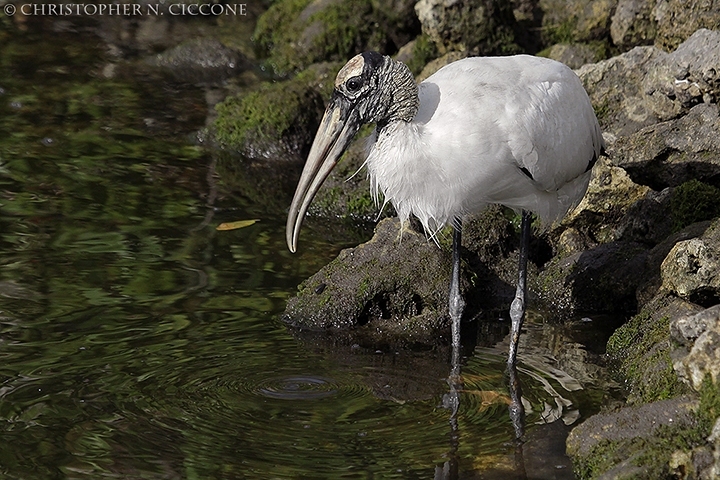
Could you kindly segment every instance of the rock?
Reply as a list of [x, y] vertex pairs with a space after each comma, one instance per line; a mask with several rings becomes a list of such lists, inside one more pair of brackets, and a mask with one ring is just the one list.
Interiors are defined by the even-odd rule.
[[656, 31], [656, 25], [654, 19], [651, 15], [653, 8], [657, 2], [654, 0], [619, 0], [615, 11], [611, 18], [610, 33], [613, 42], [617, 47], [628, 48], [643, 45], [648, 45], [653, 43]]
[[654, 47], [636, 47], [628, 52], [598, 63], [585, 65], [577, 71], [589, 95], [605, 137], [610, 146], [615, 138], [634, 133], [644, 127], [657, 123], [659, 119], [654, 111], [645, 103], [643, 82], [654, 60], [667, 54]]
[[699, 337], [711, 328], [718, 327], [720, 320], [720, 304], [693, 315], [681, 317], [673, 320], [670, 325], [670, 332], [673, 339], [680, 344], [690, 348]]
[[597, 40], [602, 40], [608, 36], [611, 15], [617, 4], [617, 0], [539, 0], [537, 4], [542, 13], [542, 21], [543, 37], [546, 44], [582, 42]]
[[351, 57], [362, 51], [372, 50], [387, 54], [395, 52], [419, 33], [419, 26], [412, 12], [413, 2], [398, 0], [391, 3], [385, 2], [381, 5], [373, 0], [315, 0], [309, 1], [283, 0], [273, 4], [258, 20], [253, 38], [260, 50], [278, 75], [287, 76], [305, 69], [313, 63], [324, 61], [346, 62]]
[[672, 53], [657, 58], [651, 65], [643, 84], [647, 102], [649, 106], [662, 121], [685, 114], [694, 106], [700, 103], [717, 103], [720, 96], [720, 32], [702, 29], [695, 32]]
[[427, 35], [421, 34], [418, 37], [402, 47], [393, 58], [396, 60], [405, 63], [411, 71], [416, 77], [417, 82], [423, 81], [416, 76], [432, 61], [437, 58], [439, 54], [435, 45]]
[[423, 81], [444, 66], [468, 56], [463, 52], [451, 51], [438, 58], [431, 61], [422, 69], [421, 73], [417, 76], [416, 81], [419, 82]]
[[657, 23], [656, 45], [667, 50], [672, 50], [698, 30], [704, 28], [717, 30], [720, 26], [720, 6], [715, 2], [703, 0], [663, 0], [656, 2], [651, 15]]
[[[627, 308], [634, 309], [636, 305], [636, 289], [647, 277], [647, 260], [650, 248], [665, 238], [671, 231], [672, 226], [668, 216], [669, 192], [656, 192], [647, 187], [634, 183], [623, 169], [613, 166], [608, 158], [602, 156], [595, 165], [587, 193], [581, 202], [560, 225], [550, 231], [549, 238], [555, 257], [543, 266], [538, 278], [537, 290], [541, 298], [548, 300], [556, 308], [562, 308], [568, 312], [588, 310], [596, 312]], [[659, 262], [656, 275], [659, 279]]]
[[720, 374], [720, 304], [698, 313], [674, 319], [670, 325], [670, 331], [673, 339], [683, 346], [673, 352], [673, 366], [679, 378], [691, 386], [697, 391], [701, 390], [704, 380], [708, 377], [717, 384]]
[[674, 450], [667, 445], [682, 444], [683, 435], [688, 436], [695, 431], [697, 401], [689, 397], [681, 397], [633, 407], [626, 407], [614, 412], [596, 414], [571, 431], [566, 443], [567, 453], [573, 460], [574, 467], [579, 478], [592, 478], [615, 479], [626, 478], [649, 479], [669, 478], [669, 466]]
[[619, 0], [591, 0], [584, 8], [578, 19], [575, 29], [575, 36], [577, 40], [582, 41], [602, 40], [608, 37], [611, 20], [611, 15], [618, 1]]
[[647, 246], [634, 242], [617, 241], [612, 243], [602, 244], [588, 250], [575, 253], [565, 257], [554, 257], [539, 274], [536, 285], [532, 284], [542, 300], [550, 306], [555, 312], [564, 316], [572, 314], [576, 311], [589, 312], [620, 312], [633, 311], [636, 306], [636, 288], [643, 278], [647, 252]]
[[224, 101], [216, 105], [217, 116], [212, 127], [216, 141], [225, 147], [238, 152], [249, 158], [258, 159], [283, 160], [299, 162], [306, 157], [325, 109], [324, 99], [317, 89], [317, 72], [311, 68], [290, 80], [274, 83], [265, 83], [254, 90], [227, 97]]
[[[642, 240], [637, 237], [631, 237], [628, 232], [633, 230], [633, 223], [640, 219], [628, 213], [642, 201], [646, 201], [654, 197], [652, 190], [646, 186], [639, 185], [632, 180], [626, 171], [613, 165], [608, 157], [602, 156], [593, 168], [592, 176], [586, 193], [579, 205], [568, 215], [561, 225], [570, 227], [583, 234], [586, 238], [583, 244], [587, 247], [594, 246], [600, 243], [606, 243], [623, 238], [634, 240]], [[558, 254], [573, 253], [559, 248]], [[657, 218], [657, 216], [643, 218], [649, 221]], [[666, 217], [663, 211], [661, 216]]]
[[607, 354], [613, 370], [620, 376], [619, 380], [624, 382], [628, 390], [628, 403], [638, 404], [670, 398], [683, 393], [686, 389], [679, 381], [674, 372], [670, 356], [671, 348], [669, 324], [673, 319], [697, 313], [703, 308], [689, 302], [674, 297], [658, 296], [646, 305], [643, 310], [614, 332], [607, 344]]
[[542, 12], [543, 20], [543, 28], [550, 29], [568, 23], [574, 23], [576, 19], [590, 2], [590, 0], [577, 1], [565, 0], [538, 0], [537, 7]]
[[649, 188], [645, 196], [632, 203], [623, 216], [617, 223], [613, 233], [614, 239], [640, 242], [649, 246], [654, 246], [663, 241], [674, 231], [673, 217], [668, 212], [672, 199], [673, 190], [668, 188], [658, 192]]
[[[608, 343], [608, 354], [615, 369], [626, 381], [630, 390], [628, 402], [640, 405], [594, 416], [572, 431], [567, 442], [568, 453], [573, 459], [576, 471], [581, 478], [680, 478], [713, 479], [720, 470], [720, 443], [714, 434], [720, 412], [720, 391], [714, 382], [720, 372], [720, 357], [717, 353], [720, 340], [720, 305], [706, 310], [676, 297], [659, 295], [642, 312], [615, 332]], [[695, 394], [678, 381], [676, 374], [696, 390]]]
[[720, 33], [700, 29], [674, 52], [669, 54], [654, 47], [637, 47], [619, 56], [594, 64], [585, 65], [577, 72], [586, 87], [609, 145], [615, 138], [632, 134], [641, 129], [686, 113], [697, 103], [717, 103], [718, 93], [718, 66], [720, 60]]
[[720, 176], [720, 138], [717, 134], [720, 129], [720, 114], [717, 104], [702, 104], [695, 107], [686, 115], [678, 119], [664, 122], [646, 127], [635, 133], [619, 139], [607, 149], [613, 164], [626, 170], [634, 181], [658, 190], [671, 186], [677, 186], [692, 179], [713, 181]]
[[515, 43], [514, 35], [515, 23], [511, 3], [500, 0], [483, 0], [479, 1], [463, 0], [448, 1], [444, 0], [419, 0], [415, 6], [415, 11], [422, 25], [422, 32], [430, 38], [436, 46], [441, 55], [451, 51], [467, 52], [472, 55], [485, 55], [518, 52], [519, 48]]
[[717, 247], [720, 243], [720, 220], [714, 222], [701, 237], [678, 242], [670, 251], [661, 266], [662, 284], [662, 290], [701, 305], [712, 305], [720, 301], [720, 253]]
[[96, 16], [98, 23], [97, 34], [107, 45], [111, 46], [115, 55], [127, 57], [138, 51], [148, 54], [170, 48], [183, 41], [190, 40], [199, 33], [186, 23], [173, 21], [176, 17], [172, 17], [163, 12], [163, 15], [147, 15], [137, 18], [127, 17], [120, 15], [100, 15]]
[[573, 69], [577, 69], [586, 64], [595, 62], [601, 59], [596, 49], [586, 44], [563, 44], [554, 44], [547, 53], [547, 57], [561, 62]]
[[372, 6], [378, 17], [384, 20], [384, 29], [394, 45], [398, 48], [407, 43], [411, 38], [415, 37], [420, 30], [420, 24], [414, 10], [417, 0], [371, 0]]
[[542, 28], [543, 13], [539, 7], [537, 0], [514, 0], [511, 2], [516, 23], [515, 37], [516, 42], [524, 52], [536, 52], [542, 48], [542, 37], [543, 33]]
[[682, 184], [673, 190], [670, 206], [674, 229], [676, 230], [696, 222], [700, 222], [720, 217], [720, 204], [716, 201], [720, 194], [720, 189], [714, 186], [693, 179]]
[[448, 341], [449, 317], [447, 311], [447, 296], [450, 272], [450, 254], [426, 239], [425, 235], [409, 230], [400, 232], [398, 219], [385, 219], [378, 224], [375, 235], [370, 241], [355, 248], [343, 250], [338, 257], [302, 284], [298, 296], [289, 300], [283, 317], [284, 321], [295, 328], [318, 331], [332, 330], [336, 336], [352, 335], [358, 344], [376, 343], [436, 345], [438, 341]]
[[[519, 234], [508, 217], [508, 209], [497, 205], [491, 205], [481, 213], [467, 216], [463, 221], [463, 259], [476, 277], [475, 282], [483, 293], [478, 301], [484, 309], [496, 309], [507, 310], [514, 297], [516, 288], [518, 263]], [[528, 265], [528, 284], [533, 285], [538, 273], [538, 269], [534, 261], [537, 257], [534, 245], [539, 238], [532, 236], [530, 251], [531, 260]]]
[[468, 216], [463, 219], [463, 246], [475, 255], [479, 261], [485, 264], [496, 263], [501, 259], [507, 258], [513, 251], [519, 247], [519, 234], [513, 227], [512, 221], [508, 218], [506, 209], [498, 205], [491, 205], [480, 213]]
[[[636, 293], [638, 305], [641, 309], [654, 298], [657, 296], [662, 285], [661, 266], [671, 249], [679, 242], [701, 236], [706, 231], [710, 224], [710, 221], [695, 223], [686, 227], [679, 231], [669, 235], [662, 241], [655, 245], [650, 251], [647, 257], [643, 282], [639, 286]], [[667, 213], [667, 207], [663, 210]], [[666, 215], [670, 221], [669, 215]]]
[[218, 84], [230, 77], [238, 74], [248, 67], [248, 63], [240, 53], [225, 46], [217, 40], [210, 38], [199, 38], [181, 44], [155, 56], [149, 63], [170, 71], [176, 79], [189, 83], [210, 84]]

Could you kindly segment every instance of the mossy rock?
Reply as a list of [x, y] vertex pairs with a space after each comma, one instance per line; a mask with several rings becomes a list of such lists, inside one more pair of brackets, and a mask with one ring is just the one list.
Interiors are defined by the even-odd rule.
[[670, 319], [682, 315], [696, 313], [702, 309], [698, 306], [673, 297], [659, 298], [649, 304], [637, 315], [633, 317], [613, 334], [607, 344], [607, 353], [618, 380], [629, 388], [628, 403], [646, 403], [675, 397], [687, 391], [687, 387], [680, 382], [673, 369], [670, 353], [672, 347], [669, 327]]
[[415, 39], [410, 45], [411, 49], [407, 58], [396, 58], [406, 64], [414, 75], [419, 75], [428, 63], [432, 60], [438, 57], [439, 53], [435, 45], [427, 35], [422, 34]]
[[[316, 2], [309, 0], [285, 0], [274, 3], [258, 20], [254, 35], [254, 40], [259, 49], [258, 56], [267, 60], [276, 74], [283, 76], [302, 70], [311, 64], [322, 61], [345, 61], [361, 51], [372, 50], [390, 54], [419, 33], [419, 25], [410, 26], [413, 31], [403, 32], [407, 15], [388, 16], [388, 9], [375, 9], [371, 0], [331, 0]], [[401, 18], [401, 24], [396, 23]]]
[[330, 331], [335, 338], [362, 345], [390, 344], [396, 346], [448, 344], [449, 320], [447, 301], [450, 267], [450, 254], [413, 230], [401, 231], [397, 218], [383, 220], [378, 224], [375, 235], [370, 241], [355, 248], [343, 250], [337, 258], [300, 285], [298, 295], [288, 301], [283, 320], [297, 329], [315, 331]]
[[520, 53], [521, 50], [516, 41], [515, 32], [517, 25], [510, 3], [502, 0], [461, 1], [447, 2], [436, 0], [423, 0], [416, 3], [416, 12], [422, 24], [422, 32], [429, 37], [442, 55], [453, 51], [466, 52], [472, 55], [491, 55]]
[[164, 69], [173, 75], [178, 81], [200, 84], [218, 84], [248, 69], [250, 65], [246, 58], [239, 52], [226, 46], [215, 38], [196, 38], [180, 44], [153, 57], [149, 63]]
[[703, 182], [696, 179], [692, 179], [680, 185], [674, 189], [670, 202], [671, 212], [674, 231], [678, 231], [691, 224], [720, 217], [720, 189], [714, 186]]
[[698, 403], [693, 397], [679, 397], [639, 406], [623, 408], [617, 411], [595, 415], [573, 430], [567, 440], [567, 453], [573, 460], [575, 473], [579, 479], [605, 478], [610, 479], [666, 479], [675, 478], [670, 465], [673, 455], [678, 451], [689, 450], [701, 444], [709, 431], [697, 424], [697, 413]]
[[602, 413], [591, 417], [572, 431], [567, 440], [567, 453], [572, 458], [576, 475], [580, 479], [618, 479], [623, 478], [644, 479], [713, 478], [713, 447], [708, 439], [720, 415], [720, 389], [710, 378], [706, 376], [698, 395], [685, 395], [670, 399], [657, 401], [639, 406], [625, 407], [616, 411]]
[[324, 111], [324, 100], [317, 87], [316, 77], [317, 73], [313, 70], [308, 70], [290, 80], [263, 84], [257, 89], [228, 97], [216, 106], [217, 116], [213, 124], [213, 131], [216, 141], [224, 147], [238, 152], [249, 158], [288, 159], [299, 160], [306, 157]]

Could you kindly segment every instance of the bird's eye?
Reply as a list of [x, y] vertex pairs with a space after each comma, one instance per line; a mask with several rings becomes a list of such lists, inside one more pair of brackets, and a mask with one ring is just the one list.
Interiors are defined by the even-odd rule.
[[348, 79], [345, 85], [347, 90], [352, 93], [356, 92], [360, 89], [362, 85], [362, 80], [358, 77], [355, 77]]

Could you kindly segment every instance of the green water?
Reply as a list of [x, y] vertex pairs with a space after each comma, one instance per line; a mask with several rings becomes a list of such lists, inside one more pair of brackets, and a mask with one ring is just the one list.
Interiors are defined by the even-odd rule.
[[[237, 181], [221, 174], [230, 170], [248, 175], [240, 159], [218, 155], [195, 144], [193, 134], [203, 126], [208, 111], [202, 88], [178, 84], [133, 66], [111, 65], [104, 48], [85, 34], [0, 29], [0, 405], [0, 479], [89, 478], [196, 479], [291, 478], [432, 478], [450, 457], [457, 458], [461, 472], [513, 472], [517, 459], [513, 427], [508, 417], [502, 348], [477, 349], [462, 370], [465, 383], [458, 420], [458, 441], [452, 442], [448, 410], [441, 406], [449, 368], [447, 351], [386, 353], [332, 346], [293, 336], [278, 318], [299, 283], [357, 239], [351, 236], [322, 240], [313, 233], [313, 221], [305, 228], [301, 254], [288, 254], [284, 239], [285, 208], [291, 194], [285, 186], [266, 203], [237, 191]], [[561, 413], [594, 411], [601, 396], [591, 388], [567, 389], [557, 375], [526, 363], [520, 373], [528, 405], [528, 432], [554, 407]], [[220, 222], [258, 218], [250, 227], [227, 232], [215, 231]]]

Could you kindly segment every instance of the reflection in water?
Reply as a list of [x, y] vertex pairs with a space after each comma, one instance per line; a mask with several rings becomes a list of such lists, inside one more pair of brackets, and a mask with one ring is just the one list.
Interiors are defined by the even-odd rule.
[[527, 479], [523, 449], [525, 430], [525, 407], [522, 396], [522, 388], [518, 374], [517, 364], [513, 363], [509, 363], [507, 368], [508, 378], [508, 386], [510, 393], [510, 403], [508, 407], [510, 420], [513, 426], [515, 434], [515, 470], [519, 479]]
[[459, 421], [458, 417], [460, 405], [460, 393], [463, 388], [461, 372], [461, 355], [460, 332], [453, 332], [451, 359], [451, 369], [447, 381], [449, 388], [449, 392], [443, 396], [443, 407], [450, 411], [449, 425], [450, 427], [450, 448], [447, 455], [448, 459], [441, 468], [436, 466], [435, 473], [435, 480], [453, 479], [457, 479], [459, 471], [459, 463], [457, 455], [460, 441]]
[[[266, 169], [202, 149], [184, 140], [204, 122], [207, 111], [204, 96], [196, 87], [172, 84], [119, 63], [112, 78], [103, 77], [105, 53], [78, 34], [53, 32], [46, 36], [31, 30], [0, 43], [0, 192], [0, 468], [3, 478], [369, 478], [430, 478], [438, 471], [464, 475], [516, 472], [516, 431], [508, 416], [508, 406], [517, 400], [504, 375], [506, 343], [470, 347], [461, 369], [442, 345], [426, 351], [384, 352], [288, 332], [277, 318], [299, 283], [335, 256], [340, 247], [358, 243], [357, 233], [325, 242], [320, 234], [298, 256], [287, 253], [284, 244], [285, 195], [281, 177], [254, 178]], [[527, 414], [525, 464], [537, 458], [562, 458], [562, 446], [530, 456], [527, 450], [540, 451], [532, 436], [557, 417], [568, 423], [597, 409], [604, 396], [593, 369], [558, 350], [557, 345], [574, 345], [574, 355], [585, 351], [578, 343], [529, 325], [520, 347], [518, 377]], [[251, 218], [261, 219], [247, 228], [217, 233], [218, 223]], [[487, 329], [505, 330], [504, 323], [483, 326], [479, 338], [492, 339]]]
[[[460, 332], [453, 331], [451, 353], [451, 367], [447, 382], [450, 391], [443, 396], [443, 407], [449, 411], [450, 445], [446, 460], [442, 466], [436, 466], [434, 480], [457, 480], [459, 476], [459, 461], [458, 454], [461, 438], [461, 434], [459, 426], [459, 418], [461, 398], [461, 392], [465, 389], [462, 374], [462, 346], [460, 342]], [[514, 430], [515, 459], [514, 470], [517, 479], [526, 479], [523, 452], [523, 448], [525, 424], [525, 406], [523, 402], [521, 386], [517, 368], [515, 362], [507, 362], [508, 386], [509, 393], [508, 404], [509, 418]], [[487, 398], [490, 402], [498, 398], [482, 394], [484, 404]]]

